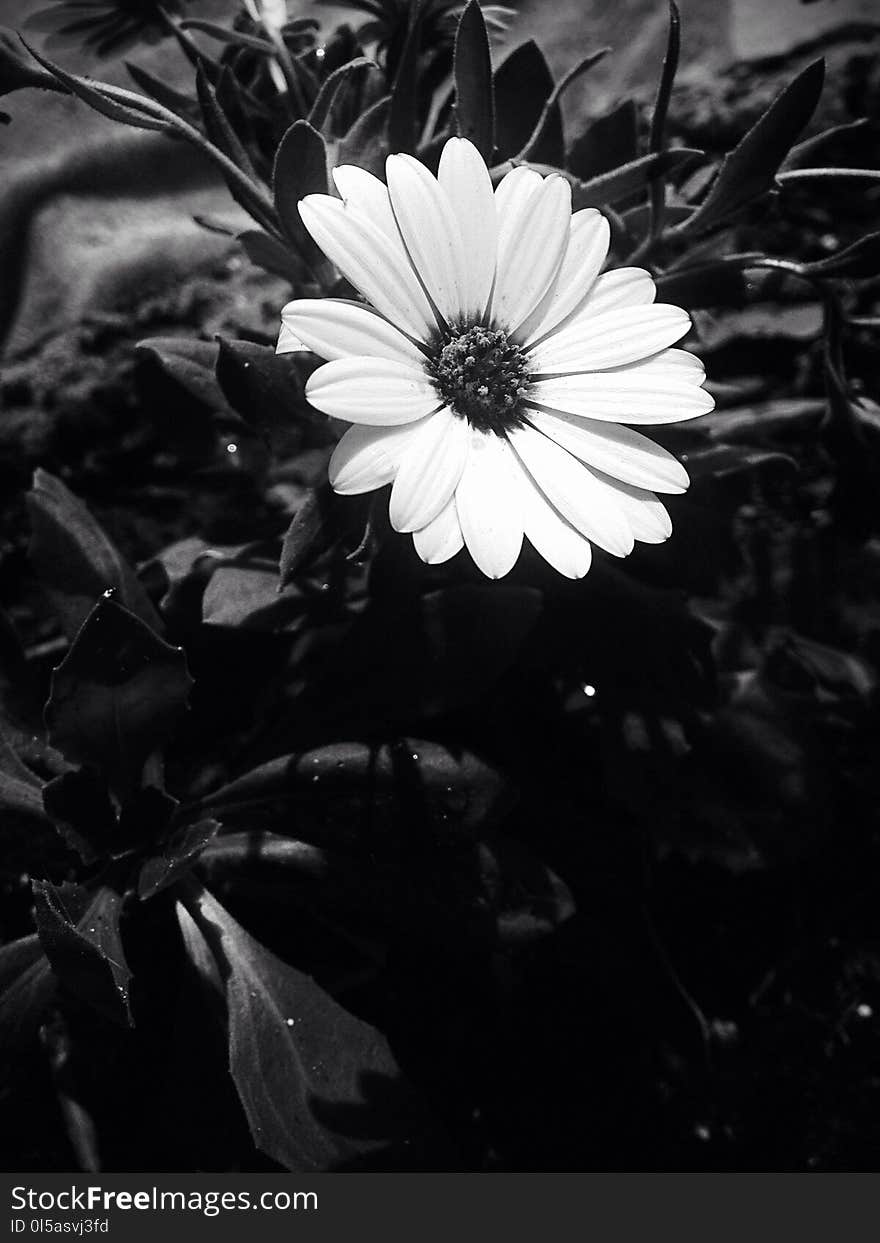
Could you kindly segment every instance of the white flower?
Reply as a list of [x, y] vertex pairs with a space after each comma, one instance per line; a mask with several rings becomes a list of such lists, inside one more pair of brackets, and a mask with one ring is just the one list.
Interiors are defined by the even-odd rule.
[[316, 409], [352, 425], [343, 435], [328, 464], [331, 485], [340, 494], [364, 493], [391, 483], [390, 520], [396, 531], [413, 533], [416, 551], [428, 564], [446, 561], [465, 545], [482, 573], [497, 579], [513, 568], [525, 537], [563, 576], [582, 577], [591, 565], [591, 542], [619, 557], [629, 554], [635, 541], [662, 542], [672, 532], [668, 514], [655, 492], [682, 493], [690, 482], [678, 459], [626, 424], [658, 424], [691, 418], [712, 410], [701, 363], [688, 352], [671, 348], [691, 327], [686, 311], [654, 303], [655, 286], [648, 272], [631, 266], [599, 275], [609, 246], [609, 224], [594, 208], [571, 212], [570, 186], [564, 178], [517, 166], [493, 190], [486, 166], [472, 143], [453, 137], [444, 146], [437, 179], [415, 158], [395, 154], [386, 161], [387, 184], [356, 166], [337, 167], [333, 175], [340, 198], [310, 194], [298, 206], [305, 226], [320, 248], [369, 304], [333, 299], [292, 301], [283, 309], [279, 353], [305, 347], [328, 361], [311, 375], [305, 394]]

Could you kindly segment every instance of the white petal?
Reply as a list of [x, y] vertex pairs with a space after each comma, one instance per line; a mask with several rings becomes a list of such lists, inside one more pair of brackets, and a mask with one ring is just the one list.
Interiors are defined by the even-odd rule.
[[596, 209], [586, 208], [572, 214], [569, 241], [556, 282], [540, 304], [521, 326], [517, 336], [527, 344], [536, 341], [561, 324], [584, 301], [595, 281], [607, 256], [610, 240], [610, 229], [607, 221]]
[[670, 493], [682, 493], [688, 488], [689, 478], [683, 466], [672, 454], [643, 435], [629, 428], [612, 424], [593, 423], [562, 414], [552, 414], [546, 411], [530, 410], [527, 419], [535, 427], [589, 466], [634, 486]]
[[576, 322], [551, 335], [533, 349], [528, 357], [531, 375], [548, 375], [586, 372], [621, 366], [645, 359], [670, 346], [688, 332], [692, 323], [686, 311], [669, 304], [654, 304], [647, 306], [614, 310], [594, 317], [580, 316]]
[[496, 205], [488, 170], [476, 147], [467, 140], [453, 137], [446, 142], [439, 162], [438, 181], [446, 194], [457, 219], [464, 250], [465, 266], [461, 292], [463, 313], [466, 318], [479, 319], [486, 308], [495, 275], [497, 239]]
[[276, 354], [282, 354], [304, 352], [309, 352], [310, 347], [303, 342], [290, 326], [282, 322], [276, 347]]
[[[411, 365], [424, 361], [425, 355], [406, 336], [376, 312], [361, 304], [343, 300], [323, 299], [303, 299], [289, 302], [282, 310], [282, 334], [286, 332], [300, 340], [301, 348], [310, 350], [328, 361], [354, 355], [386, 358]], [[282, 352], [280, 337], [278, 351]]]
[[410, 155], [390, 155], [386, 161], [386, 174], [391, 202], [397, 224], [413, 265], [433, 302], [448, 323], [459, 322], [462, 316], [462, 295], [461, 286], [466, 268], [464, 249], [456, 217], [446, 193], [423, 164]]
[[543, 180], [541, 174], [524, 166], [517, 166], [502, 178], [495, 190], [494, 195], [499, 234], [499, 244], [503, 235], [519, 217], [525, 205], [541, 187]]
[[596, 419], [628, 424], [653, 424], [683, 421], [709, 412], [715, 407], [712, 397], [695, 383], [696, 373], [668, 362], [649, 362], [635, 364], [613, 371], [572, 375], [537, 381], [530, 387], [527, 404], [588, 419]]
[[558, 572], [571, 579], [581, 579], [589, 570], [592, 560], [591, 544], [578, 531], [562, 518], [533, 480], [517, 457], [513, 454], [522, 495], [524, 526], [525, 535], [539, 554]]
[[614, 555], [625, 556], [633, 549], [633, 539], [631, 529], [621, 508], [609, 495], [609, 489], [601, 484], [589, 470], [558, 445], [530, 427], [524, 426], [511, 430], [510, 439], [514, 449], [539, 487], [562, 516], [587, 538]]
[[469, 451], [464, 471], [455, 494], [456, 507], [464, 541], [475, 563], [486, 576], [495, 579], [502, 577], [511, 570], [520, 553], [523, 536], [522, 501], [507, 443], [493, 434], [486, 434], [472, 430]]
[[547, 177], [534, 195], [525, 198], [517, 210], [504, 220], [499, 238], [496, 282], [492, 300], [492, 321], [513, 333], [541, 301], [556, 279], [568, 242], [571, 214], [571, 190], [568, 182], [557, 174]]
[[352, 426], [344, 433], [331, 456], [328, 467], [329, 482], [337, 493], [349, 495], [361, 494], [384, 486], [395, 478], [405, 446], [431, 416], [417, 423], [393, 427]]
[[435, 518], [423, 528], [413, 534], [414, 546], [420, 558], [427, 564], [439, 564], [448, 560], [460, 551], [464, 543], [454, 497], [453, 496]]
[[305, 396], [310, 403], [325, 414], [352, 422], [380, 426], [410, 423], [440, 408], [441, 403], [436, 391], [419, 368], [384, 359], [355, 356], [328, 362], [313, 372], [306, 385]]
[[664, 542], [672, 532], [672, 523], [666, 508], [653, 492], [625, 484], [604, 475], [600, 472], [594, 472], [598, 481], [607, 485], [611, 491], [615, 502], [620, 505], [628, 521], [636, 540], [647, 543], [656, 544]]
[[425, 340], [435, 332], [435, 317], [427, 298], [403, 250], [402, 242], [397, 249], [385, 233], [364, 213], [328, 195], [309, 195], [299, 203], [300, 215], [307, 230], [320, 248], [357, 290], [387, 319], [418, 340]]
[[353, 165], [342, 165], [333, 169], [332, 174], [335, 185], [346, 206], [360, 212], [369, 217], [373, 224], [389, 237], [396, 247], [403, 249], [403, 245], [391, 205], [388, 188], [379, 178], [365, 170]]
[[432, 415], [407, 444], [390, 498], [390, 521], [396, 531], [412, 532], [422, 528], [435, 518], [451, 498], [460, 480], [468, 453], [469, 429], [465, 420], [457, 416], [447, 407]]
[[643, 306], [654, 302], [656, 295], [656, 286], [649, 272], [638, 267], [625, 267], [604, 273], [597, 280], [571, 322], [587, 315], [592, 316], [625, 307]]

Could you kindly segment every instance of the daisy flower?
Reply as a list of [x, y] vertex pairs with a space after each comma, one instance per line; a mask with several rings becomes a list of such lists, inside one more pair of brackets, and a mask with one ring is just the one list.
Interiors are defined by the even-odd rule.
[[484, 160], [469, 141], [452, 137], [444, 147], [436, 179], [419, 160], [396, 154], [386, 160], [387, 184], [356, 166], [337, 167], [332, 175], [340, 197], [310, 194], [298, 205], [305, 228], [325, 254], [367, 302], [312, 298], [290, 302], [283, 310], [278, 352], [307, 348], [328, 361], [311, 374], [305, 396], [321, 412], [350, 424], [329, 460], [330, 483], [339, 494], [364, 493], [391, 484], [390, 521], [396, 531], [410, 533], [424, 562], [443, 563], [465, 546], [479, 569], [490, 578], [501, 578], [515, 565], [525, 538], [560, 574], [579, 579], [590, 569], [592, 543], [616, 556], [627, 556], [636, 540], [659, 544], [669, 536], [672, 523], [656, 493], [682, 493], [690, 482], [679, 461], [632, 426], [667, 423], [699, 416], [713, 409], [701, 363], [687, 351], [671, 348], [691, 327], [687, 312], [655, 301], [655, 286], [647, 271], [630, 266], [600, 274], [610, 245], [608, 223], [594, 208], [572, 212], [570, 185], [564, 177], [517, 166], [494, 189]]

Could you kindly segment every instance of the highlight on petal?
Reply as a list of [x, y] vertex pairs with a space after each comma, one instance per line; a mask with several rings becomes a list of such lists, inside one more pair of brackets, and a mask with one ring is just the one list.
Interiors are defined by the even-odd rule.
[[626, 516], [635, 539], [643, 543], [656, 544], [666, 542], [672, 531], [672, 523], [666, 508], [652, 491], [635, 487], [610, 478], [597, 471], [593, 471], [599, 483], [608, 487], [612, 493], [615, 503], [619, 505]]
[[492, 316], [494, 323], [514, 333], [549, 291], [557, 277], [568, 242], [571, 214], [571, 191], [568, 181], [557, 175], [550, 175], [534, 194], [524, 199], [503, 223], [499, 238], [496, 281], [492, 301]]
[[466, 139], [452, 137], [445, 144], [439, 163], [438, 180], [448, 199], [456, 218], [464, 250], [465, 267], [461, 291], [461, 309], [465, 317], [479, 319], [485, 310], [491, 292], [496, 269], [497, 231], [496, 204], [488, 169], [475, 146]]
[[467, 461], [455, 495], [456, 508], [465, 544], [476, 565], [489, 578], [500, 579], [512, 569], [520, 553], [524, 534], [521, 492], [510, 457], [510, 450], [506, 441], [496, 435], [472, 430]]
[[656, 297], [656, 284], [648, 271], [636, 267], [626, 267], [606, 272], [599, 276], [579, 307], [568, 323], [574, 323], [587, 316], [595, 316], [626, 307], [644, 306], [653, 303]]
[[385, 317], [417, 340], [425, 341], [435, 330], [436, 324], [434, 313], [401, 245], [399, 249], [390, 244], [388, 236], [365, 213], [343, 205], [340, 201], [328, 195], [309, 195], [299, 203], [299, 211], [305, 227], [319, 247], [358, 291]]
[[606, 219], [596, 209], [586, 208], [572, 214], [568, 244], [556, 281], [540, 304], [528, 317], [518, 331], [517, 337], [528, 345], [540, 339], [559, 326], [583, 303], [595, 281], [607, 256], [610, 242], [610, 228]]
[[589, 570], [592, 562], [592, 552], [590, 542], [565, 520], [552, 505], [514, 453], [512, 457], [515, 463], [522, 496], [524, 531], [526, 537], [538, 553], [563, 576], [573, 579], [583, 578]]
[[431, 416], [408, 441], [395, 480], [390, 499], [390, 521], [396, 531], [412, 532], [423, 528], [436, 517], [452, 497], [462, 475], [469, 448], [469, 429], [467, 423], [446, 407]]
[[670, 304], [654, 304], [642, 307], [617, 309], [595, 316], [579, 318], [577, 322], [551, 335], [531, 351], [529, 361], [532, 375], [548, 375], [586, 372], [618, 367], [645, 359], [670, 346], [689, 331], [692, 322], [686, 311]]
[[372, 173], [353, 165], [340, 165], [332, 170], [333, 181], [346, 207], [357, 211], [368, 217], [396, 246], [402, 248], [402, 242], [394, 215], [387, 186]]
[[313, 372], [306, 385], [305, 396], [310, 403], [325, 414], [352, 422], [378, 426], [410, 423], [439, 409], [442, 403], [433, 387], [419, 368], [384, 359], [356, 356], [328, 362]]
[[466, 265], [464, 249], [455, 213], [445, 192], [428, 170], [421, 162], [408, 155], [391, 155], [386, 162], [386, 173], [390, 198], [396, 222], [413, 265], [430, 298], [447, 322], [459, 322], [463, 312], [462, 286], [465, 280]]
[[276, 354], [309, 352], [310, 349], [287, 323], [282, 322], [276, 346]]
[[301, 345], [288, 347], [309, 350], [329, 361], [354, 355], [385, 358], [411, 365], [419, 365], [426, 357], [419, 348], [381, 315], [362, 304], [339, 299], [300, 299], [289, 302], [282, 310], [282, 335], [279, 339], [278, 352], [282, 352], [282, 340], [298, 340]]
[[672, 454], [632, 428], [611, 424], [593, 423], [564, 414], [534, 409], [528, 412], [529, 423], [588, 465], [616, 479], [638, 487], [677, 494], [685, 492], [690, 482], [685, 468]]
[[427, 564], [441, 564], [452, 558], [463, 548], [464, 543], [454, 495], [435, 518], [423, 528], [413, 533], [414, 546], [419, 557]]
[[526, 404], [588, 419], [643, 425], [684, 421], [710, 412], [715, 407], [713, 398], [693, 380], [692, 374], [664, 363], [657, 365], [649, 361], [628, 366], [615, 371], [568, 375], [534, 382], [531, 386]]
[[532, 427], [524, 426], [512, 430], [509, 434], [510, 442], [525, 467], [549, 501], [568, 522], [587, 538], [614, 555], [626, 557], [633, 549], [633, 535], [625, 514], [610, 494], [610, 489], [601, 484], [589, 470], [565, 450]]
[[411, 439], [431, 416], [427, 416], [425, 420], [401, 426], [379, 427], [356, 425], [346, 430], [331, 455], [328, 470], [330, 484], [337, 493], [348, 495], [362, 494], [384, 486], [393, 480], [398, 470], [403, 452]]
[[499, 246], [502, 238], [524, 209], [526, 203], [536, 194], [543, 184], [543, 177], [536, 171], [523, 166], [517, 166], [504, 176], [495, 188], [494, 195], [498, 226]]

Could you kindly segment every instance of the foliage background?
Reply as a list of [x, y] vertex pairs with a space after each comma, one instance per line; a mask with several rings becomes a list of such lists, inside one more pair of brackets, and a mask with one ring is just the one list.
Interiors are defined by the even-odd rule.
[[[58, 630], [59, 583], [47, 599], [27, 550], [34, 510], [46, 514], [46, 549], [59, 559], [52, 513], [69, 519], [68, 500], [45, 481], [28, 518], [22, 498], [34, 467], [50, 470], [84, 501], [141, 576], [175, 643], [183, 642], [196, 689], [166, 757], [168, 789], [204, 795], [275, 755], [298, 755], [269, 806], [223, 822], [230, 833], [266, 828], [302, 845], [277, 872], [258, 860], [205, 859], [202, 872], [242, 926], [384, 1036], [418, 1097], [415, 1107], [380, 1077], [367, 1081], [368, 1118], [330, 1116], [347, 1135], [370, 1134], [374, 1116], [408, 1120], [398, 1147], [356, 1159], [384, 1168], [553, 1169], [874, 1169], [878, 1143], [877, 711], [876, 328], [857, 327], [846, 340], [844, 397], [829, 387], [822, 298], [771, 273], [758, 292], [717, 285], [696, 307], [699, 346], [720, 402], [711, 445], [668, 442], [694, 458], [695, 486], [676, 508], [672, 543], [634, 555], [624, 571], [598, 565], [582, 586], [558, 583], [531, 561], [491, 590], [467, 572], [421, 574], [403, 541], [390, 540], [370, 569], [371, 624], [358, 628], [364, 585], [355, 566], [341, 586], [318, 563], [289, 598], [276, 596], [277, 536], [323, 468], [326, 439], [317, 426], [249, 427], [232, 395], [246, 354], [232, 352], [223, 392], [159, 363], [184, 338], [268, 343], [288, 285], [248, 265], [235, 245], [191, 223], [192, 213], [236, 219], [225, 189], [193, 158], [169, 159], [65, 97], [12, 95], [2, 144], [10, 181], [1, 208], [7, 307], [11, 330], [3, 374], [0, 455], [4, 500], [0, 599], [11, 623], [5, 669], [15, 671], [14, 638], [42, 697], [76, 627]], [[239, 1102], [223, 1074], [223, 1043], [195, 1006], [168, 900], [160, 895], [124, 929], [138, 1026], [119, 1033], [96, 1008], [67, 998], [33, 1038], [11, 1047], [2, 1092], [6, 1168], [277, 1168], [253, 1147]], [[719, 155], [736, 142], [784, 84], [824, 50], [830, 72], [810, 133], [878, 112], [877, 40], [859, 4], [772, 5], [777, 23], [757, 33], [769, 7], [737, 2], [684, 7], [684, 49], [668, 127], [673, 141]], [[523, 4], [509, 43], [535, 33], [564, 70], [570, 47], [620, 46], [566, 97], [569, 132], [608, 115], [625, 144], [632, 115], [644, 132], [666, 37], [666, 14], [647, 4], [568, 6]], [[877, 224], [876, 185], [788, 192], [746, 221], [766, 252], [813, 263], [837, 252]], [[60, 883], [78, 867], [54, 832], [13, 816], [4, 819], [0, 936], [10, 944], [33, 931], [33, 876]], [[877, 316], [875, 284], [840, 287], [852, 314]], [[828, 428], [828, 399], [858, 413]], [[22, 680], [8, 675], [7, 711], [20, 708]], [[254, 553], [243, 566], [228, 551], [244, 544]], [[101, 76], [128, 81], [118, 63]], [[640, 109], [617, 108], [635, 90]], [[161, 50], [138, 58], [156, 70]]]

